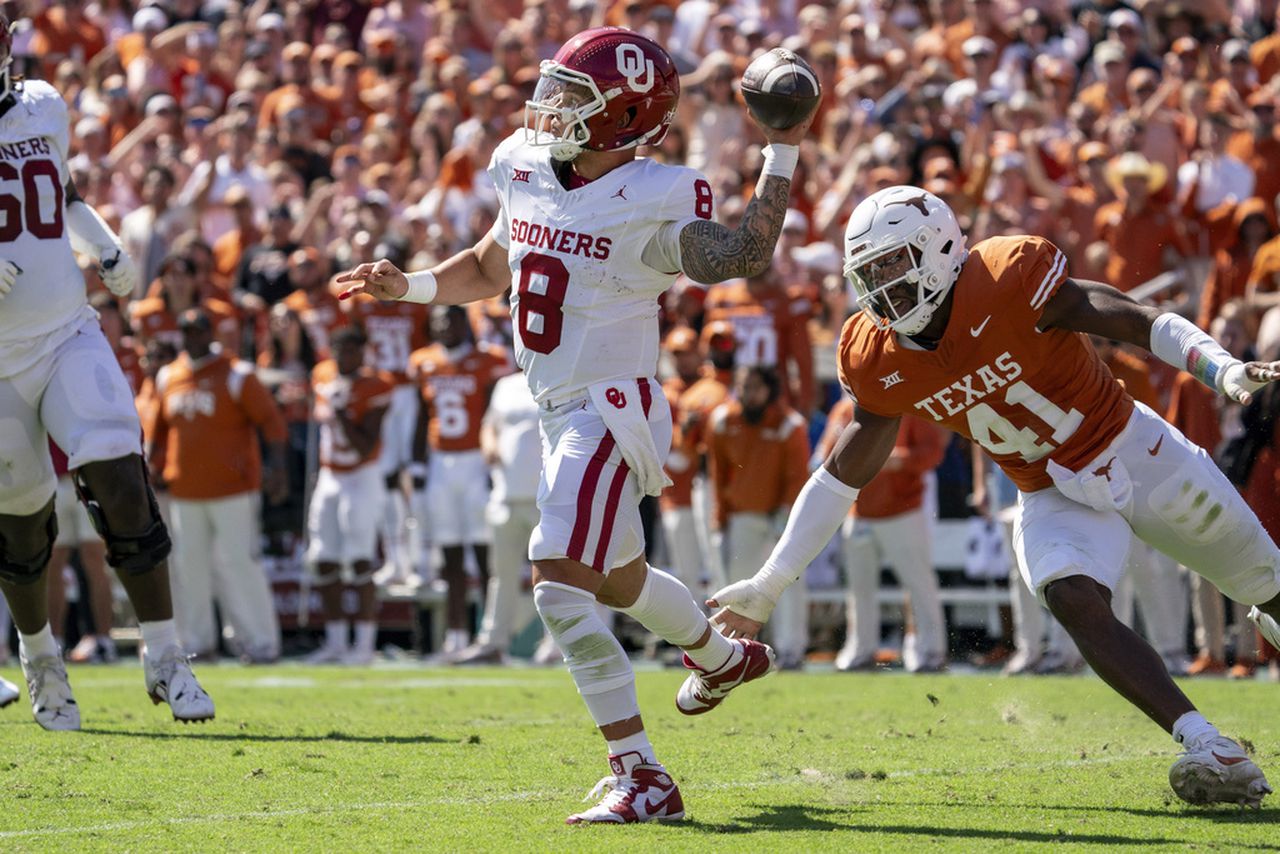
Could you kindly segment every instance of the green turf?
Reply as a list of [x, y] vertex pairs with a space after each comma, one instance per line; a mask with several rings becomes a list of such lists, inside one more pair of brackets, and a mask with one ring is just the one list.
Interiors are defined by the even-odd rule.
[[[649, 671], [639, 674], [641, 703], [660, 757], [681, 785], [689, 816], [682, 825], [570, 828], [561, 823], [606, 769], [602, 747], [566, 674], [559, 671], [202, 667], [199, 674], [219, 705], [216, 723], [180, 726], [146, 699], [136, 666], [72, 670], [85, 731], [48, 734], [33, 724], [24, 700], [0, 713], [0, 851], [245, 850], [314, 851], [611, 851], [1016, 850], [1070, 842], [1099, 851], [1150, 849], [1280, 850], [1280, 795], [1261, 811], [1193, 809], [1174, 800], [1165, 775], [1175, 752], [1169, 738], [1092, 678], [1005, 679], [983, 676], [784, 674], [747, 687], [711, 715], [687, 720], [671, 704], [681, 673]], [[1262, 766], [1280, 778], [1280, 729], [1275, 712], [1280, 685], [1199, 680], [1186, 687], [1223, 731], [1252, 740]]]

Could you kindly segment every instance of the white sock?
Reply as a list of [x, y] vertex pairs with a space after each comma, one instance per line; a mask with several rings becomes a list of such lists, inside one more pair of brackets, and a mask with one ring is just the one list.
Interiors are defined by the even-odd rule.
[[596, 611], [596, 599], [587, 591], [558, 583], [541, 582], [534, 587], [535, 605], [548, 631], [561, 650], [570, 673], [595, 723], [602, 726], [630, 719], [639, 715], [634, 676], [630, 661], [615, 637], [606, 627]]
[[157, 653], [161, 653], [173, 646], [178, 646], [178, 640], [174, 619], [156, 621], [140, 623], [141, 632], [145, 650]]
[[443, 646], [443, 651], [448, 652], [454, 652], [462, 650], [467, 647], [469, 640], [468, 632], [464, 629], [448, 629], [446, 631]]
[[377, 631], [377, 622], [358, 620], [354, 622], [354, 649], [370, 652], [374, 650]]
[[711, 631], [706, 644], [696, 649], [688, 649], [689, 645], [697, 642], [711, 625], [686, 586], [673, 576], [660, 569], [649, 566], [645, 583], [634, 604], [620, 611], [635, 619], [648, 629], [668, 642], [684, 649], [689, 658], [701, 669], [708, 672], [716, 671], [741, 654], [739, 647], [715, 630]]
[[332, 620], [325, 623], [325, 632], [326, 638], [325, 645], [332, 649], [347, 649], [348, 643], [349, 623], [345, 620]]
[[[615, 740], [607, 740], [608, 750], [611, 757], [620, 757], [628, 753], [634, 753], [638, 754], [642, 763], [647, 764], [659, 764], [656, 759], [654, 750], [647, 736], [646, 732], [642, 730], [638, 733]], [[625, 768], [624, 773], [629, 772], [631, 768]]]
[[40, 657], [60, 655], [60, 647], [54, 636], [48, 622], [39, 631], [31, 635], [19, 632], [20, 646], [23, 655], [30, 661]]
[[1172, 729], [1172, 735], [1177, 743], [1186, 747], [1192, 747], [1216, 737], [1221, 733], [1211, 724], [1197, 710], [1186, 713], [1176, 720]]

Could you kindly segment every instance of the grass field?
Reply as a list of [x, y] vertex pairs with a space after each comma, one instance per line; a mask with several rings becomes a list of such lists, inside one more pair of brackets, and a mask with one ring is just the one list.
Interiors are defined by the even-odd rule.
[[[559, 670], [467, 670], [202, 667], [199, 674], [218, 704], [218, 721], [201, 727], [175, 724], [145, 697], [136, 665], [71, 671], [85, 729], [80, 733], [46, 733], [33, 723], [24, 699], [0, 713], [0, 851], [274, 850], [283, 851], [597, 851], [933, 850], [1032, 849], [1069, 842], [1099, 851], [1193, 849], [1280, 851], [1280, 795], [1260, 811], [1194, 809], [1177, 802], [1166, 782], [1174, 751], [1171, 740], [1093, 678], [784, 674], [748, 687], [710, 716], [683, 719], [671, 704], [681, 673], [646, 670], [639, 675], [641, 702], [660, 757], [681, 784], [689, 816], [681, 825], [571, 828], [561, 822], [606, 770], [602, 747], [566, 674]], [[1279, 685], [1200, 680], [1186, 687], [1223, 732], [1250, 739], [1274, 783], [1280, 776]]]

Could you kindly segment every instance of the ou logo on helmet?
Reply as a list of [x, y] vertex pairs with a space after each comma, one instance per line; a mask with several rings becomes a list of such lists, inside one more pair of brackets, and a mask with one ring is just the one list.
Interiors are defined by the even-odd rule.
[[617, 44], [616, 53], [618, 72], [625, 77], [631, 89], [639, 93], [645, 93], [651, 90], [655, 81], [655, 70], [653, 61], [647, 57], [638, 45], [628, 42]]

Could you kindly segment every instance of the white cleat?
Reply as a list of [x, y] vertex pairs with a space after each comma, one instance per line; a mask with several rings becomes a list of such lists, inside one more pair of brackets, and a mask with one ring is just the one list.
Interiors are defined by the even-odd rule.
[[352, 648], [341, 658], [341, 663], [348, 666], [368, 666], [374, 663], [376, 656], [375, 652], [371, 650]]
[[188, 657], [175, 644], [156, 657], [145, 651], [143, 658], [146, 689], [154, 704], [168, 702], [175, 721], [192, 722], [211, 720], [215, 717], [214, 703], [198, 682], [190, 666]]
[[19, 688], [14, 684], [0, 677], [0, 708], [4, 708], [18, 700], [20, 696]]
[[587, 810], [567, 817], [566, 823], [571, 825], [586, 824], [619, 824], [655, 821], [665, 822], [682, 820], [686, 814], [679, 788], [661, 765], [638, 763], [639, 753], [630, 753], [623, 756], [611, 756], [609, 761], [615, 774], [601, 779], [584, 800], [591, 801], [603, 791], [605, 797]]
[[1222, 735], [1186, 750], [1174, 763], [1169, 774], [1170, 783], [1176, 794], [1186, 802], [1199, 805], [1223, 803], [1259, 808], [1263, 797], [1272, 791], [1263, 773], [1236, 742]]
[[1257, 606], [1253, 606], [1247, 616], [1256, 626], [1258, 630], [1273, 648], [1280, 651], [1280, 623], [1274, 618], [1260, 610]]
[[34, 718], [44, 729], [54, 731], [75, 731], [80, 729], [80, 712], [71, 691], [64, 663], [59, 655], [40, 656], [30, 661], [21, 653], [20, 662], [26, 679]]

